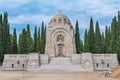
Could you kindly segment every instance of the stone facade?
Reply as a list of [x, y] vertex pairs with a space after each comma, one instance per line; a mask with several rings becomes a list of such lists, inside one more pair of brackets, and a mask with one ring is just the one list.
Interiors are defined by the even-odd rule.
[[51, 20], [48, 27], [46, 33], [47, 31], [46, 36], [46, 43], [45, 54], [48, 54], [50, 56], [70, 56], [74, 53], [76, 53], [75, 42], [75, 40], [74, 31], [70, 21], [67, 17], [61, 14], [59, 14], [52, 18]]
[[72, 56], [70, 57], [50, 57], [47, 55], [35, 53], [32, 53], [28, 54], [15, 54], [17, 55], [13, 54], [6, 54], [3, 62], [2, 69], [3, 70], [18, 70], [33, 71], [40, 72], [38, 71], [42, 72], [55, 71], [63, 71], [61, 72], [66, 71], [72, 72], [81, 71], [87, 71], [104, 70], [110, 70], [112, 66], [113, 67], [118, 65], [117, 55], [115, 54], [94, 54], [88, 53], [76, 54], [72, 54]]
[[23, 70], [27, 71], [48, 72], [55, 71], [55, 72], [59, 71], [63, 72], [65, 71], [69, 72], [86, 71], [103, 70], [110, 70], [112, 66], [113, 67], [118, 65], [117, 55], [115, 54], [94, 54], [88, 53], [76, 54], [75, 40], [74, 31], [70, 21], [65, 15], [59, 14], [52, 18], [47, 29], [46, 34], [46, 43], [45, 54], [34, 53], [26, 54], [6, 54], [4, 55], [4, 59], [2, 67], [2, 70]]

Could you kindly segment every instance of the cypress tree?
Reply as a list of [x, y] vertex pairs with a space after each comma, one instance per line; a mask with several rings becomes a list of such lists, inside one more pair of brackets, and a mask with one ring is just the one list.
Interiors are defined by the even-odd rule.
[[18, 51], [20, 54], [24, 54], [28, 52], [27, 47], [27, 32], [24, 27], [21, 34], [19, 34], [19, 39], [18, 43], [19, 41], [18, 46]]
[[36, 52], [37, 50], [37, 26], [35, 26], [34, 33], [34, 47], [33, 51]]
[[109, 50], [110, 46], [110, 33], [108, 27], [106, 25], [105, 34], [105, 53], [109, 53], [110, 52], [110, 48]]
[[99, 26], [98, 20], [96, 23], [95, 34], [95, 51], [96, 53], [100, 53], [101, 51], [101, 45], [102, 47], [101, 40], [101, 36]]
[[101, 46], [100, 47], [101, 51], [99, 52], [104, 53], [105, 53], [105, 40], [104, 33], [102, 31], [101, 40]]
[[118, 28], [118, 32], [117, 43], [117, 51], [119, 62], [120, 60], [120, 11], [118, 11], [118, 23], [117, 24]]
[[23, 35], [19, 34], [18, 47], [18, 53], [20, 53], [21, 55], [22, 51], [22, 36]]
[[83, 51], [85, 52], [89, 52], [89, 46], [88, 33], [86, 28], [84, 38], [84, 46]]
[[3, 41], [2, 38], [3, 40], [2, 33], [2, 14], [0, 14], [0, 62], [3, 58], [3, 50], [2, 41]]
[[17, 40], [16, 29], [14, 27], [13, 38], [12, 44], [13, 42], [12, 47], [12, 52], [13, 54], [17, 54], [18, 52], [17, 44]]
[[75, 29], [76, 33], [75, 31], [75, 36], [76, 48], [77, 53], [80, 53], [82, 48], [81, 43], [80, 37], [79, 28], [78, 20], [77, 19]]
[[41, 27], [42, 25], [41, 37], [41, 53], [43, 54], [45, 50], [45, 36], [46, 32], [45, 34], [44, 22], [42, 20], [42, 24]]
[[11, 44], [10, 48], [10, 52], [12, 55], [12, 51], [13, 43], [13, 36], [14, 35], [10, 34], [10, 46]]
[[118, 25], [117, 23], [118, 27], [118, 35], [120, 35], [120, 11], [118, 11]]
[[4, 54], [8, 54], [10, 51], [10, 34], [9, 30], [8, 17], [7, 12], [5, 12], [4, 15], [2, 26], [3, 31], [2, 36], [3, 34], [3, 45], [2, 43], [3, 47], [3, 52]]
[[118, 43], [117, 50], [117, 55], [120, 62], [120, 34], [118, 37], [117, 45]]
[[40, 27], [39, 26], [38, 31], [37, 44], [37, 51], [40, 52], [41, 52], [41, 48], [40, 43], [41, 45], [40, 41], [41, 37], [40, 36]]
[[110, 47], [111, 39], [111, 29], [109, 25], [109, 33], [108, 31], [109, 35], [108, 34], [109, 38], [109, 44], [108, 51], [110, 54], [111, 50], [111, 45]]
[[116, 51], [117, 47], [117, 35], [118, 37], [117, 32], [117, 22], [116, 17], [114, 17], [111, 24], [111, 37], [110, 48], [111, 52], [110, 50], [111, 53], [116, 53], [117, 49]]
[[27, 52], [29, 53], [33, 51], [33, 41], [31, 35], [30, 29], [30, 25], [28, 23], [27, 26]]
[[89, 33], [89, 51], [93, 53], [94, 53], [94, 42], [95, 44], [94, 35], [94, 31], [93, 24], [93, 20], [91, 16], [90, 20], [90, 24]]
[[27, 32], [24, 28], [22, 31], [21, 40], [21, 53], [24, 54], [28, 52], [27, 47]]

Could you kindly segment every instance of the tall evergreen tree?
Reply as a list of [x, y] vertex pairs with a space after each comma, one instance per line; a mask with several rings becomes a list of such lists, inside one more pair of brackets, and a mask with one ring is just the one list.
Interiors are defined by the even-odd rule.
[[40, 36], [40, 27], [39, 26], [38, 31], [37, 44], [37, 51], [40, 52], [41, 52], [41, 46], [40, 43], [41, 45], [40, 41], [41, 37]]
[[89, 35], [89, 51], [93, 53], [94, 53], [94, 44], [95, 46], [94, 34], [93, 21], [92, 17], [90, 18], [90, 22]]
[[20, 53], [24, 54], [28, 52], [27, 47], [27, 32], [24, 28], [22, 31], [22, 34], [19, 35], [19, 53]]
[[100, 45], [101, 51], [99, 52], [104, 53], [105, 53], [105, 40], [104, 33], [102, 31], [101, 40], [101, 47]]
[[88, 33], [86, 28], [84, 38], [84, 46], [83, 51], [85, 52], [89, 52], [89, 46]]
[[80, 53], [82, 49], [82, 48], [81, 44], [82, 46], [80, 38], [79, 27], [78, 21], [77, 19], [75, 29], [76, 33], [75, 31], [75, 36], [76, 48], [77, 53]]
[[95, 52], [97, 53], [101, 53], [102, 52], [101, 49], [102, 46], [101, 41], [101, 35], [99, 27], [99, 24], [97, 20], [96, 24], [95, 33]]
[[118, 11], [118, 35], [120, 35], [120, 11]]
[[13, 36], [14, 35], [10, 34], [10, 52], [12, 55], [12, 51], [13, 43]]
[[42, 25], [41, 36], [41, 53], [43, 54], [45, 50], [45, 36], [46, 32], [45, 34], [44, 22], [42, 20], [42, 24], [41, 27]]
[[34, 35], [34, 47], [33, 51], [36, 52], [37, 50], [37, 26], [35, 26]]
[[120, 62], [120, 34], [118, 37], [117, 45], [118, 43], [117, 50], [117, 55]]
[[0, 62], [3, 58], [3, 50], [2, 41], [3, 41], [2, 38], [3, 40], [2, 33], [2, 14], [0, 14]]
[[2, 41], [3, 47], [3, 53], [6, 54], [10, 53], [10, 34], [9, 30], [8, 17], [7, 12], [5, 12], [4, 15], [2, 26], [3, 32], [2, 30], [3, 34], [2, 32], [3, 38], [3, 43]]
[[18, 45], [18, 53], [20, 53], [21, 55], [22, 51], [22, 34], [19, 34]]
[[110, 33], [108, 27], [106, 25], [105, 34], [105, 53], [109, 53], [110, 51]]
[[114, 53], [116, 53], [117, 49], [116, 51], [117, 47], [117, 35], [118, 37], [117, 33], [118, 29], [117, 31], [117, 22], [116, 17], [114, 17], [111, 24], [111, 38], [110, 47], [111, 51], [109, 52]]
[[17, 38], [16, 29], [14, 27], [13, 38], [12, 44], [13, 42], [12, 48], [12, 52], [13, 54], [17, 54], [18, 53], [17, 42]]
[[117, 45], [117, 51], [119, 62], [120, 60], [120, 11], [118, 11], [118, 25], [117, 23], [118, 28], [118, 32], [117, 43], [118, 47]]
[[29, 53], [33, 51], [33, 41], [31, 35], [30, 29], [30, 25], [28, 23], [27, 26], [27, 52]]

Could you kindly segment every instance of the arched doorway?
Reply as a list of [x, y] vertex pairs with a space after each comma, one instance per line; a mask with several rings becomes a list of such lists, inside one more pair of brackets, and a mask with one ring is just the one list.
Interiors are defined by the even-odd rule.
[[57, 52], [56, 56], [58, 57], [62, 57], [65, 56], [64, 53], [63, 49], [64, 51], [64, 36], [62, 35], [58, 35], [57, 38]]

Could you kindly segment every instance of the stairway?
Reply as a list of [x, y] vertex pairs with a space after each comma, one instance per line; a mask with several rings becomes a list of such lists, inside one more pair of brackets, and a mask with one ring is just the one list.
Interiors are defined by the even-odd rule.
[[50, 60], [49, 64], [54, 65], [71, 65], [72, 63], [71, 58], [67, 57], [52, 57], [54, 58], [50, 58]]
[[73, 65], [72, 62], [72, 58], [68, 57], [52, 57], [54, 58], [50, 58], [50, 60], [49, 64], [45, 64], [40, 66], [39, 71], [42, 72], [72, 72], [83, 71], [85, 70], [81, 68], [81, 65]]

